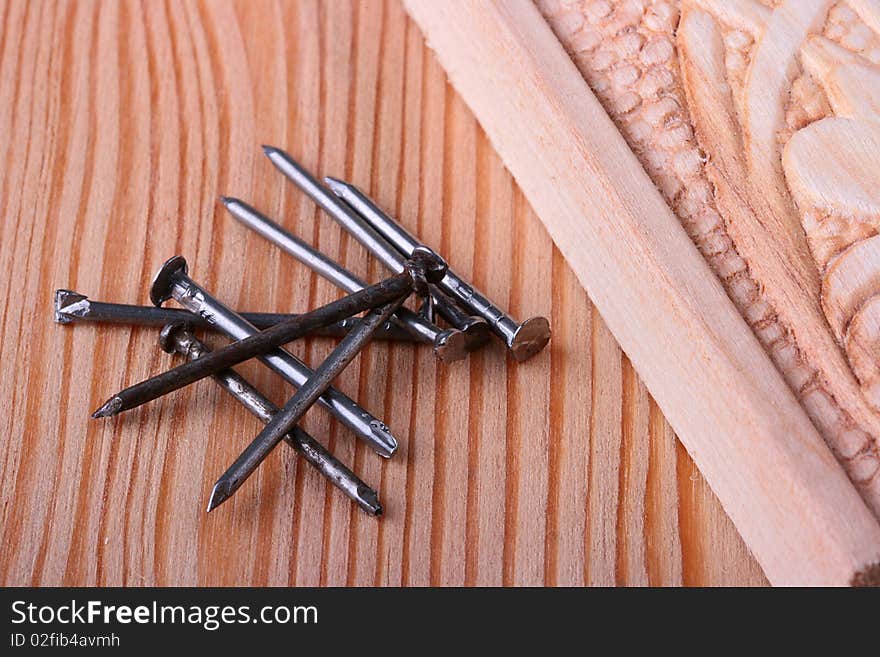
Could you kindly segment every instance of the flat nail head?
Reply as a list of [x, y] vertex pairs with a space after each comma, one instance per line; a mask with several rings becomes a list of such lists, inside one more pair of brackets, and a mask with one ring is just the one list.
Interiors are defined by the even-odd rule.
[[464, 358], [472, 349], [469, 348], [470, 338], [466, 333], [455, 329], [446, 329], [439, 334], [434, 346], [434, 351], [437, 357], [445, 363], [450, 363]]
[[413, 290], [419, 294], [424, 295], [429, 294], [428, 283], [437, 283], [445, 276], [448, 266], [444, 259], [431, 249], [420, 246], [415, 249], [410, 258], [403, 264], [413, 280]]
[[429, 283], [438, 283], [446, 274], [448, 269], [448, 265], [444, 259], [437, 253], [428, 247], [423, 246], [419, 246], [414, 249], [410, 258], [424, 267], [425, 273], [425, 277]]
[[549, 321], [543, 317], [533, 317], [522, 322], [511, 340], [510, 347], [512, 354], [517, 361], [522, 361], [526, 360], [543, 349], [549, 341], [551, 336]]
[[459, 330], [466, 336], [466, 343], [465, 347], [468, 352], [472, 352], [486, 345], [491, 340], [492, 332], [488, 324], [484, 319], [476, 317], [468, 317], [458, 326]]
[[152, 303], [158, 307], [166, 300], [171, 298], [171, 291], [174, 280], [178, 273], [187, 274], [188, 270], [187, 262], [183, 256], [174, 256], [165, 262], [154, 277], [150, 291], [150, 298]]
[[179, 337], [192, 332], [192, 327], [188, 322], [173, 322], [165, 325], [161, 330], [159, 338], [160, 347], [167, 353], [172, 354], [176, 353], [176, 346], [179, 341]]

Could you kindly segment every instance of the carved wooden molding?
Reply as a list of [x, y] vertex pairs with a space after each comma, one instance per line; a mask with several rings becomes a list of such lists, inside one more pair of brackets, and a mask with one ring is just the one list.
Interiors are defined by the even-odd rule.
[[[837, 462], [807, 414], [667, 202], [671, 198], [704, 249], [718, 263], [735, 265], [724, 277], [732, 289], [741, 284], [752, 294], [740, 308], [766, 311], [766, 329], [779, 331], [784, 321], [749, 275], [748, 255], [738, 255], [721, 218], [723, 199], [711, 180], [685, 110], [684, 86], [678, 82], [673, 37], [679, 15], [666, 3], [667, 15], [627, 2], [635, 21], [627, 28], [606, 2], [594, 23], [614, 26], [611, 38], [585, 31], [584, 5], [564, 24], [596, 58], [604, 52], [604, 66], [592, 83], [620, 105], [615, 116], [628, 118], [629, 145], [531, 0], [497, 0], [493, 2], [406, 0], [405, 6], [545, 227], [647, 386], [770, 579], [774, 584], [819, 584], [876, 583], [880, 577], [880, 524]], [[812, 276], [816, 294], [797, 293], [798, 303], [811, 309], [868, 421], [874, 418], [827, 326], [818, 300], [819, 280], [815, 265], [800, 270], [778, 259], [767, 261], [792, 276]], [[680, 102], [667, 92], [636, 91], [637, 84], [680, 90]], [[789, 240], [802, 240], [803, 263], [812, 263], [802, 231]], [[637, 28], [645, 18], [653, 22], [652, 34], [638, 34]], [[756, 224], [757, 209], [746, 203], [745, 218]], [[813, 367], [800, 346], [790, 354]], [[759, 248], [779, 248], [758, 234]], [[666, 200], [656, 187], [668, 184]], [[728, 193], [742, 194], [732, 183]], [[814, 397], [800, 395], [804, 405]], [[612, 94], [612, 83], [623, 87]]]
[[873, 511], [880, 516], [880, 238], [880, 4], [875, 0], [788, 0], [759, 2], [755, 0], [538, 0], [540, 10], [708, 262]]

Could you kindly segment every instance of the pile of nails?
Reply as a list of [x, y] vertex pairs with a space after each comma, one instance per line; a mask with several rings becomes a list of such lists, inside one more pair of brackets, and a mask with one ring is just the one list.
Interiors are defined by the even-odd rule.
[[[440, 361], [457, 361], [486, 343], [493, 333], [503, 340], [512, 356], [520, 362], [540, 351], [551, 338], [548, 320], [537, 316], [519, 324], [449, 269], [442, 257], [420, 243], [353, 185], [334, 178], [325, 178], [326, 188], [283, 150], [266, 146], [263, 150], [274, 165], [395, 274], [371, 286], [242, 201], [222, 196], [221, 200], [234, 217], [349, 294], [306, 314], [251, 313], [239, 314], [219, 301], [189, 276], [185, 259], [177, 255], [166, 262], [155, 277], [149, 295], [155, 307], [96, 302], [68, 289], [55, 292], [55, 320], [60, 323], [88, 321], [161, 326], [160, 343], [165, 352], [182, 354], [188, 362], [116, 393], [92, 415], [96, 418], [113, 416], [209, 376], [267, 425], [215, 483], [206, 510], [210, 511], [232, 496], [279, 442], [284, 440], [369, 515], [382, 515], [377, 493], [296, 424], [313, 404], [319, 403], [381, 456], [392, 457], [398, 444], [388, 427], [330, 384], [372, 337], [429, 343]], [[231, 367], [256, 357], [298, 389], [280, 410]], [[328, 335], [342, 338], [330, 354], [314, 371], [282, 347], [289, 342], [308, 335]], [[212, 352], [193, 332], [195, 327], [215, 329], [234, 341]], [[401, 305], [414, 293], [422, 302], [418, 313]], [[184, 309], [162, 309], [161, 303], [172, 298]], [[449, 329], [435, 325], [435, 312], [448, 322]]]

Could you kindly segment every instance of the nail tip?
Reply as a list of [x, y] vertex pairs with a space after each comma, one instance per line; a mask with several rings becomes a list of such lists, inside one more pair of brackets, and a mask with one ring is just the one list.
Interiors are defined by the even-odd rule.
[[342, 181], [332, 176], [325, 176], [323, 180], [326, 185], [336, 194], [339, 195], [340, 192], [344, 191], [346, 184]]
[[228, 485], [227, 487], [225, 480], [221, 479], [215, 483], [209, 499], [206, 511], [209, 513], [214, 509], [218, 507], [230, 497]]
[[76, 305], [87, 301], [87, 297], [71, 290], [63, 289], [56, 289], [54, 297], [54, 322], [61, 324], [66, 324], [73, 321], [71, 310], [77, 310]]
[[117, 396], [114, 396], [103, 404], [102, 406], [92, 413], [91, 418], [98, 419], [115, 415], [122, 410], [123, 403], [121, 398]]
[[378, 448], [377, 453], [384, 458], [389, 459], [395, 454], [398, 448], [398, 442], [394, 436], [388, 430], [382, 431], [378, 431], [374, 430], [373, 434], [377, 441]]
[[379, 500], [377, 492], [371, 488], [363, 486], [358, 489], [358, 495], [361, 506], [368, 514], [377, 517], [382, 516], [384, 512], [384, 508]]

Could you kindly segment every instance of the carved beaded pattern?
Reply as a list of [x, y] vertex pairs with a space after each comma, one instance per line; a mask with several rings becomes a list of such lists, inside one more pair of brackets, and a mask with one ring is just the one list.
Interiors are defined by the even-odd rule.
[[871, 30], [845, 2], [838, 2], [829, 10], [828, 19], [822, 35], [844, 48], [860, 55], [875, 64], [880, 64], [880, 37]]
[[[591, 87], [690, 236], [724, 284], [727, 291], [842, 464], [876, 512], [880, 513], [880, 495], [877, 490], [880, 462], [874, 441], [840, 408], [815, 369], [805, 361], [789, 331], [766, 300], [732, 242], [716, 206], [713, 190], [704, 170], [706, 156], [700, 151], [685, 104], [675, 47], [675, 35], [680, 13], [679, 3], [666, 0], [586, 0], [579, 2], [559, 0], [537, 0], [537, 5]], [[823, 91], [803, 73], [794, 82], [786, 113], [786, 128], [780, 136], [785, 142], [796, 130], [831, 113]], [[725, 63], [735, 100], [740, 97], [754, 40], [750, 34], [726, 25], [724, 35]], [[838, 11], [834, 29], [854, 43], [861, 31], [854, 27], [848, 14]], [[763, 2], [772, 9], [778, 2]]]

